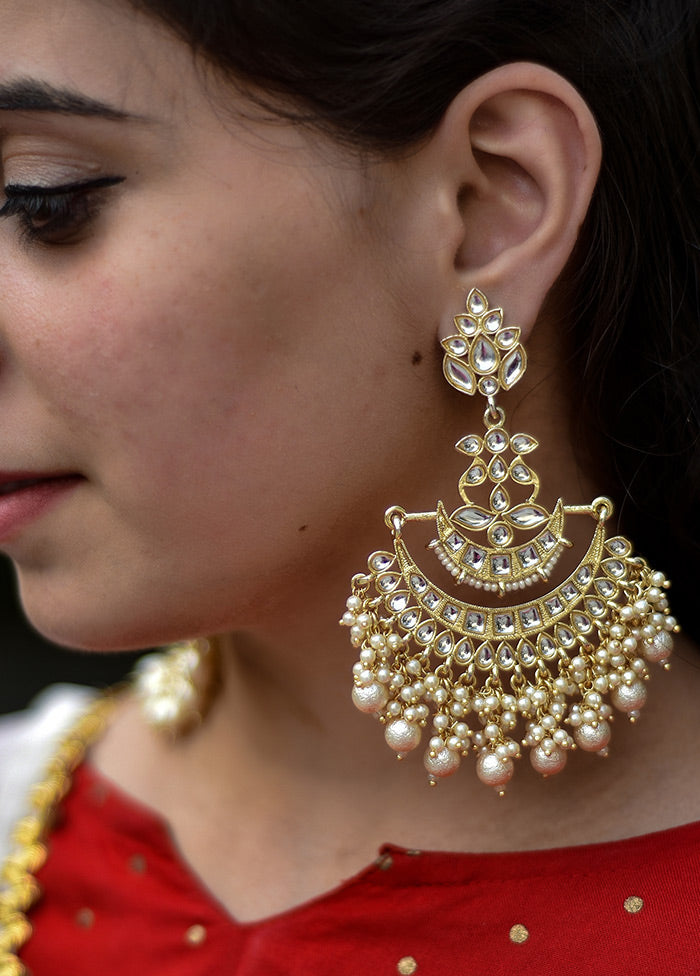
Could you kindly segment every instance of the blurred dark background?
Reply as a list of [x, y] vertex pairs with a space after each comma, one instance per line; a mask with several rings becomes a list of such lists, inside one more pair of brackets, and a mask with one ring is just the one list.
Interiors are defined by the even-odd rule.
[[9, 561], [0, 556], [0, 649], [3, 679], [0, 683], [0, 714], [24, 707], [43, 687], [56, 682], [70, 682], [101, 687], [115, 682], [128, 675], [139, 653], [91, 653], [67, 650], [49, 643], [32, 630], [24, 618], [18, 604], [13, 570]]

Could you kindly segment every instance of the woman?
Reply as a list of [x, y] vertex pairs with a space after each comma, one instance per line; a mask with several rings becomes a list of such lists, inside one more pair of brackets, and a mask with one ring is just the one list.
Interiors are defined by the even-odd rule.
[[[106, 972], [130, 966], [162, 973], [539, 972], [573, 966], [577, 972], [695, 972], [698, 957], [690, 931], [700, 879], [694, 865], [700, 809], [696, 759], [698, 674], [690, 611], [699, 412], [695, 364], [697, 296], [697, 4], [427, 2], [286, 4], [63, 2], [6, 0], [0, 44], [0, 102], [5, 198], [0, 254], [4, 416], [0, 526], [30, 619], [53, 640], [99, 652], [217, 634], [220, 681], [205, 719], [186, 735], [154, 734], [132, 694], [122, 696], [82, 765], [50, 835], [31, 939], [19, 913], [8, 922], [9, 943], [33, 972]], [[562, 774], [544, 781], [522, 760], [503, 800], [464, 771], [428, 791], [419, 761], [391, 767], [376, 724], [360, 720], [349, 702], [354, 651], [337, 622], [352, 578], [382, 542], [382, 511], [427, 512], [453, 493], [466, 464], [450, 445], [481, 427], [484, 404], [456, 395], [441, 376], [442, 348], [474, 293], [503, 308], [506, 325], [517, 325], [529, 362], [525, 379], [486, 411], [537, 437], [541, 503], [552, 513], [559, 497], [572, 507], [608, 491], [640, 553], [674, 579], [673, 606], [689, 636], [677, 638], [672, 672], [655, 676], [639, 727], [617, 721], [607, 764], [579, 749]], [[77, 708], [63, 697], [37, 719], [16, 720], [8, 735], [13, 754], [41, 728], [69, 725]], [[578, 561], [592, 534], [588, 520], [565, 527]], [[32, 900], [30, 853], [15, 870]], [[655, 607], [671, 622], [659, 576]], [[363, 665], [373, 649], [354, 632]], [[517, 735], [533, 736], [525, 707]], [[363, 596], [347, 605], [355, 628]], [[209, 683], [198, 663], [192, 686]]]

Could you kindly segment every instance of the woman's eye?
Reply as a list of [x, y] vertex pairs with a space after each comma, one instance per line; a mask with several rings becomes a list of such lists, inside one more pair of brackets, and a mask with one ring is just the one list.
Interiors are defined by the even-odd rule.
[[103, 204], [105, 190], [123, 181], [123, 177], [105, 177], [87, 181], [52, 187], [11, 184], [6, 186], [4, 191], [6, 200], [0, 211], [0, 218], [18, 217], [21, 235], [28, 243], [55, 244], [66, 244], [77, 243], [88, 230]]

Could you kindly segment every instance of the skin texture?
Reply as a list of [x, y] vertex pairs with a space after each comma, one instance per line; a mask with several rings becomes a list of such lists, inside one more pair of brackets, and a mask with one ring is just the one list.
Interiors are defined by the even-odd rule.
[[[604, 840], [692, 819], [700, 809], [687, 773], [693, 731], [683, 735], [678, 696], [698, 694], [696, 671], [683, 663], [649, 708], [658, 719], [632, 735], [617, 727], [614, 757], [608, 765], [580, 756], [578, 774], [544, 786], [524, 767], [512, 787], [519, 818], [466, 773], [432, 792], [413, 763], [394, 770], [377, 728], [349, 705], [351, 647], [337, 625], [352, 576], [385, 540], [382, 513], [391, 503], [421, 511], [452, 495], [463, 464], [450, 445], [480, 424], [481, 407], [445, 389], [437, 338], [449, 334], [469, 288], [476, 283], [524, 330], [531, 365], [509, 408], [513, 424], [539, 437], [538, 470], [549, 492], [587, 501], [599, 492], [577, 470], [563, 421], [567, 394], [558, 339], [560, 321], [542, 307], [570, 255], [595, 183], [601, 146], [591, 114], [567, 82], [537, 65], [510, 65], [478, 80], [457, 97], [430, 141], [397, 159], [361, 159], [308, 131], [258, 118], [234, 88], [219, 81], [161, 27], [117, 2], [1, 0], [0, 87], [30, 77], [107, 103], [128, 119], [0, 110], [4, 183], [48, 186], [116, 176], [122, 181], [95, 194], [93, 219], [64, 244], [27, 243], [14, 217], [0, 224], [0, 470], [77, 473], [81, 481], [54, 506], [3, 543], [17, 568], [24, 605], [36, 626], [55, 640], [96, 650], [141, 646], [199, 634], [223, 633], [225, 684], [207, 724], [177, 745], [155, 739], [128, 702], [92, 758], [105, 773], [167, 818], [186, 857], [222, 902], [241, 918], [260, 917], [317, 894], [367, 863], [384, 839], [422, 849], [503, 850]], [[645, 769], [627, 763], [628, 747], [648, 760]], [[626, 811], [631, 796], [639, 807], [633, 830]], [[590, 796], [602, 798], [595, 818], [590, 817]]]

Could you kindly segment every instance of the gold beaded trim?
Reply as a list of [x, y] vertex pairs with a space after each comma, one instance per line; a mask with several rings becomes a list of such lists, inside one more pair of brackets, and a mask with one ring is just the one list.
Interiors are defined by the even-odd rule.
[[56, 753], [49, 763], [43, 781], [34, 787], [30, 794], [31, 812], [17, 823], [13, 833], [15, 849], [5, 860], [0, 875], [0, 976], [28, 976], [28, 971], [16, 954], [31, 936], [32, 928], [25, 914], [40, 895], [40, 887], [34, 875], [43, 865], [47, 857], [47, 840], [56, 807], [69, 791], [74, 771], [81, 762], [89, 746], [101, 733], [114, 706], [115, 693], [109, 693], [100, 697], [62, 739]]

